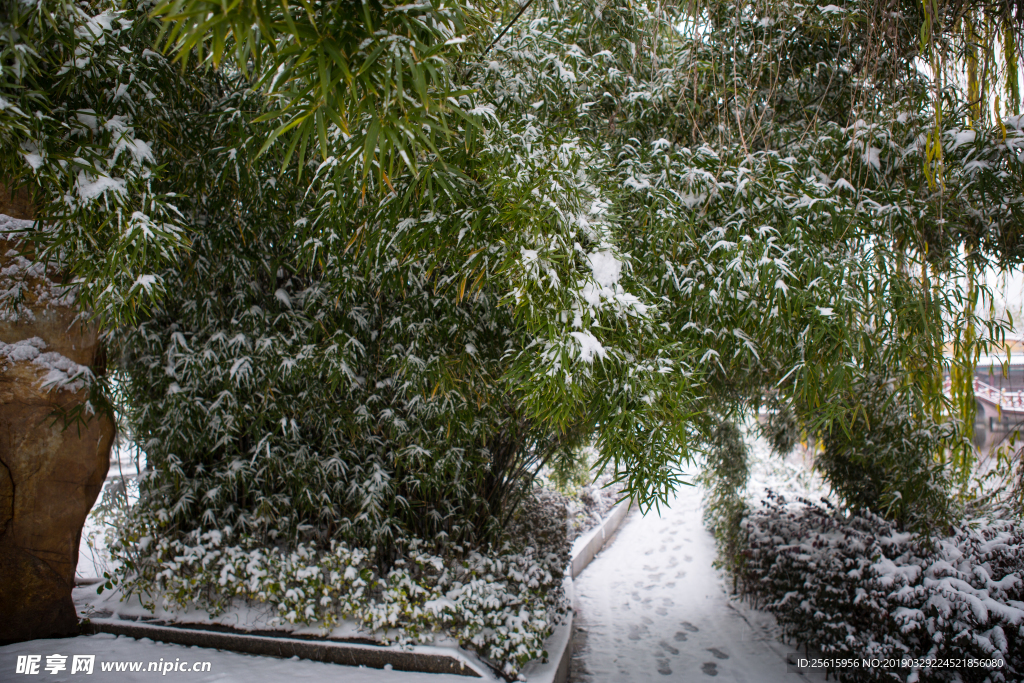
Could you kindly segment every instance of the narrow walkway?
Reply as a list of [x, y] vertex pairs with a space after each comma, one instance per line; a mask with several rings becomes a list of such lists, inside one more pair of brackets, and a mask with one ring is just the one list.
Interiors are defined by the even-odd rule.
[[784, 656], [793, 649], [774, 640], [771, 618], [730, 600], [718, 572], [711, 566], [715, 556], [714, 540], [702, 524], [700, 504], [702, 492], [698, 487], [685, 487], [660, 517], [654, 510], [644, 517], [634, 510], [616, 535], [575, 582], [577, 632], [574, 638], [574, 656], [569, 680], [573, 683], [599, 683], [657, 681], [725, 681], [741, 683], [804, 683], [821, 679], [789, 670]]

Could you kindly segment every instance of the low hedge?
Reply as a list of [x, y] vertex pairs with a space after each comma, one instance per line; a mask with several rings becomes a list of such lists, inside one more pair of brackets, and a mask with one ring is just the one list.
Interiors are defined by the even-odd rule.
[[938, 660], [947, 666], [890, 666], [842, 668], [833, 670], [839, 681], [954, 681], [994, 683], [1024, 680], [1024, 529], [1017, 523], [987, 520], [963, 525], [947, 535], [929, 537], [900, 531], [894, 524], [870, 513], [850, 514], [828, 505], [802, 500], [792, 503], [771, 492], [760, 510], [750, 512], [743, 524], [749, 542], [738, 583], [741, 590], [758, 606], [774, 614], [788, 639], [827, 658], [894, 660]]

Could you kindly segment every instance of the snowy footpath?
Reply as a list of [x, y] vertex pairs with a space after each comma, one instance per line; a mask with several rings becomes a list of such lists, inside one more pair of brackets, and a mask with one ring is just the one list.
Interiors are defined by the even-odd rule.
[[669, 508], [643, 516], [633, 510], [614, 538], [575, 581], [576, 605], [574, 651], [570, 679], [573, 683], [597, 683], [659, 681], [726, 681], [740, 683], [791, 683], [824, 681], [824, 676], [805, 675], [787, 666], [786, 655], [794, 650], [779, 642], [772, 618], [729, 598], [720, 575], [711, 565], [715, 557], [715, 541], [702, 525], [701, 490], [697, 487], [683, 487]]

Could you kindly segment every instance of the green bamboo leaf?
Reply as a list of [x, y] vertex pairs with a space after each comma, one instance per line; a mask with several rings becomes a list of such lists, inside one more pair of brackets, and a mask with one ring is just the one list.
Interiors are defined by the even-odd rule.
[[359, 77], [363, 76], [369, 72], [376, 64], [378, 58], [383, 51], [385, 47], [383, 44], [378, 43], [375, 48], [371, 51], [358, 71], [355, 75]]
[[371, 166], [371, 161], [375, 156], [378, 136], [381, 126], [380, 119], [376, 117], [372, 117], [368, 128], [363, 150], [363, 171], [362, 175], [364, 182]]
[[316, 122], [317, 129], [321, 150], [321, 158], [326, 159], [329, 154], [329, 149], [326, 126], [326, 118], [323, 109], [318, 109], [314, 115]]
[[320, 85], [321, 83], [321, 98], [325, 100], [329, 98], [331, 94], [331, 83], [330, 72], [326, 58], [325, 51], [321, 49], [316, 51], [317, 57], [317, 63]]

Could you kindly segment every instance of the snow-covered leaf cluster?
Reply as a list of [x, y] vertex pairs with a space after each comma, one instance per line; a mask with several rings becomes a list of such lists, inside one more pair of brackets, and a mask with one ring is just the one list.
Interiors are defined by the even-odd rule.
[[161, 284], [155, 272], [173, 261], [185, 244], [181, 217], [174, 203], [177, 190], [162, 183], [170, 174], [160, 168], [174, 153], [175, 128], [189, 117], [202, 97], [167, 58], [151, 50], [156, 33], [145, 7], [114, 2], [86, 3], [59, 0], [37, 3], [4, 3], [5, 30], [0, 33], [0, 49], [5, 65], [0, 74], [0, 126], [2, 130], [2, 180], [5, 190], [28, 189], [39, 222], [24, 236], [36, 240], [41, 262], [59, 261], [77, 283], [80, 300], [98, 316], [115, 324], [136, 317], [139, 308], [158, 296]]
[[567, 609], [561, 584], [568, 556], [564, 509], [540, 493], [528, 501], [515, 526], [520, 538], [537, 538], [537, 546], [478, 551], [451, 545], [440, 547], [405, 537], [391, 542], [387, 550], [398, 554], [386, 570], [380, 569], [378, 547], [355, 547], [333, 540], [327, 548], [301, 543], [288, 549], [268, 545], [253, 537], [236, 538], [231, 529], [213, 530], [180, 538], [162, 536], [120, 537], [114, 544], [114, 554], [123, 564], [108, 587], [116, 583], [123, 594], [139, 593], [147, 609], [176, 612], [199, 608], [214, 617], [242, 606], [269, 609], [271, 616], [261, 623], [273, 629], [309, 624], [329, 632], [337, 622], [348, 622], [382, 643], [432, 643], [437, 634], [451, 638], [492, 662], [510, 680], [527, 661], [547, 656], [543, 644]]
[[15, 219], [0, 213], [0, 321], [12, 323], [36, 321], [36, 314], [33, 309], [41, 311], [54, 307], [71, 307], [77, 299], [77, 287], [72, 283], [66, 283], [56, 262], [34, 259], [31, 248], [19, 236], [32, 229], [32, 221]]
[[986, 666], [895, 668], [840, 668], [833, 671], [840, 681], [974, 681], [990, 683], [1019, 680], [1024, 671], [1024, 530], [1015, 522], [982, 520], [957, 526], [949, 535], [936, 533], [930, 537], [899, 531], [894, 524], [868, 512], [847, 514], [833, 507], [804, 500], [792, 503], [773, 493], [743, 523], [749, 544], [744, 572], [739, 577], [740, 590], [758, 605], [775, 615], [787, 637], [830, 658], [977, 660], [991, 663]]

